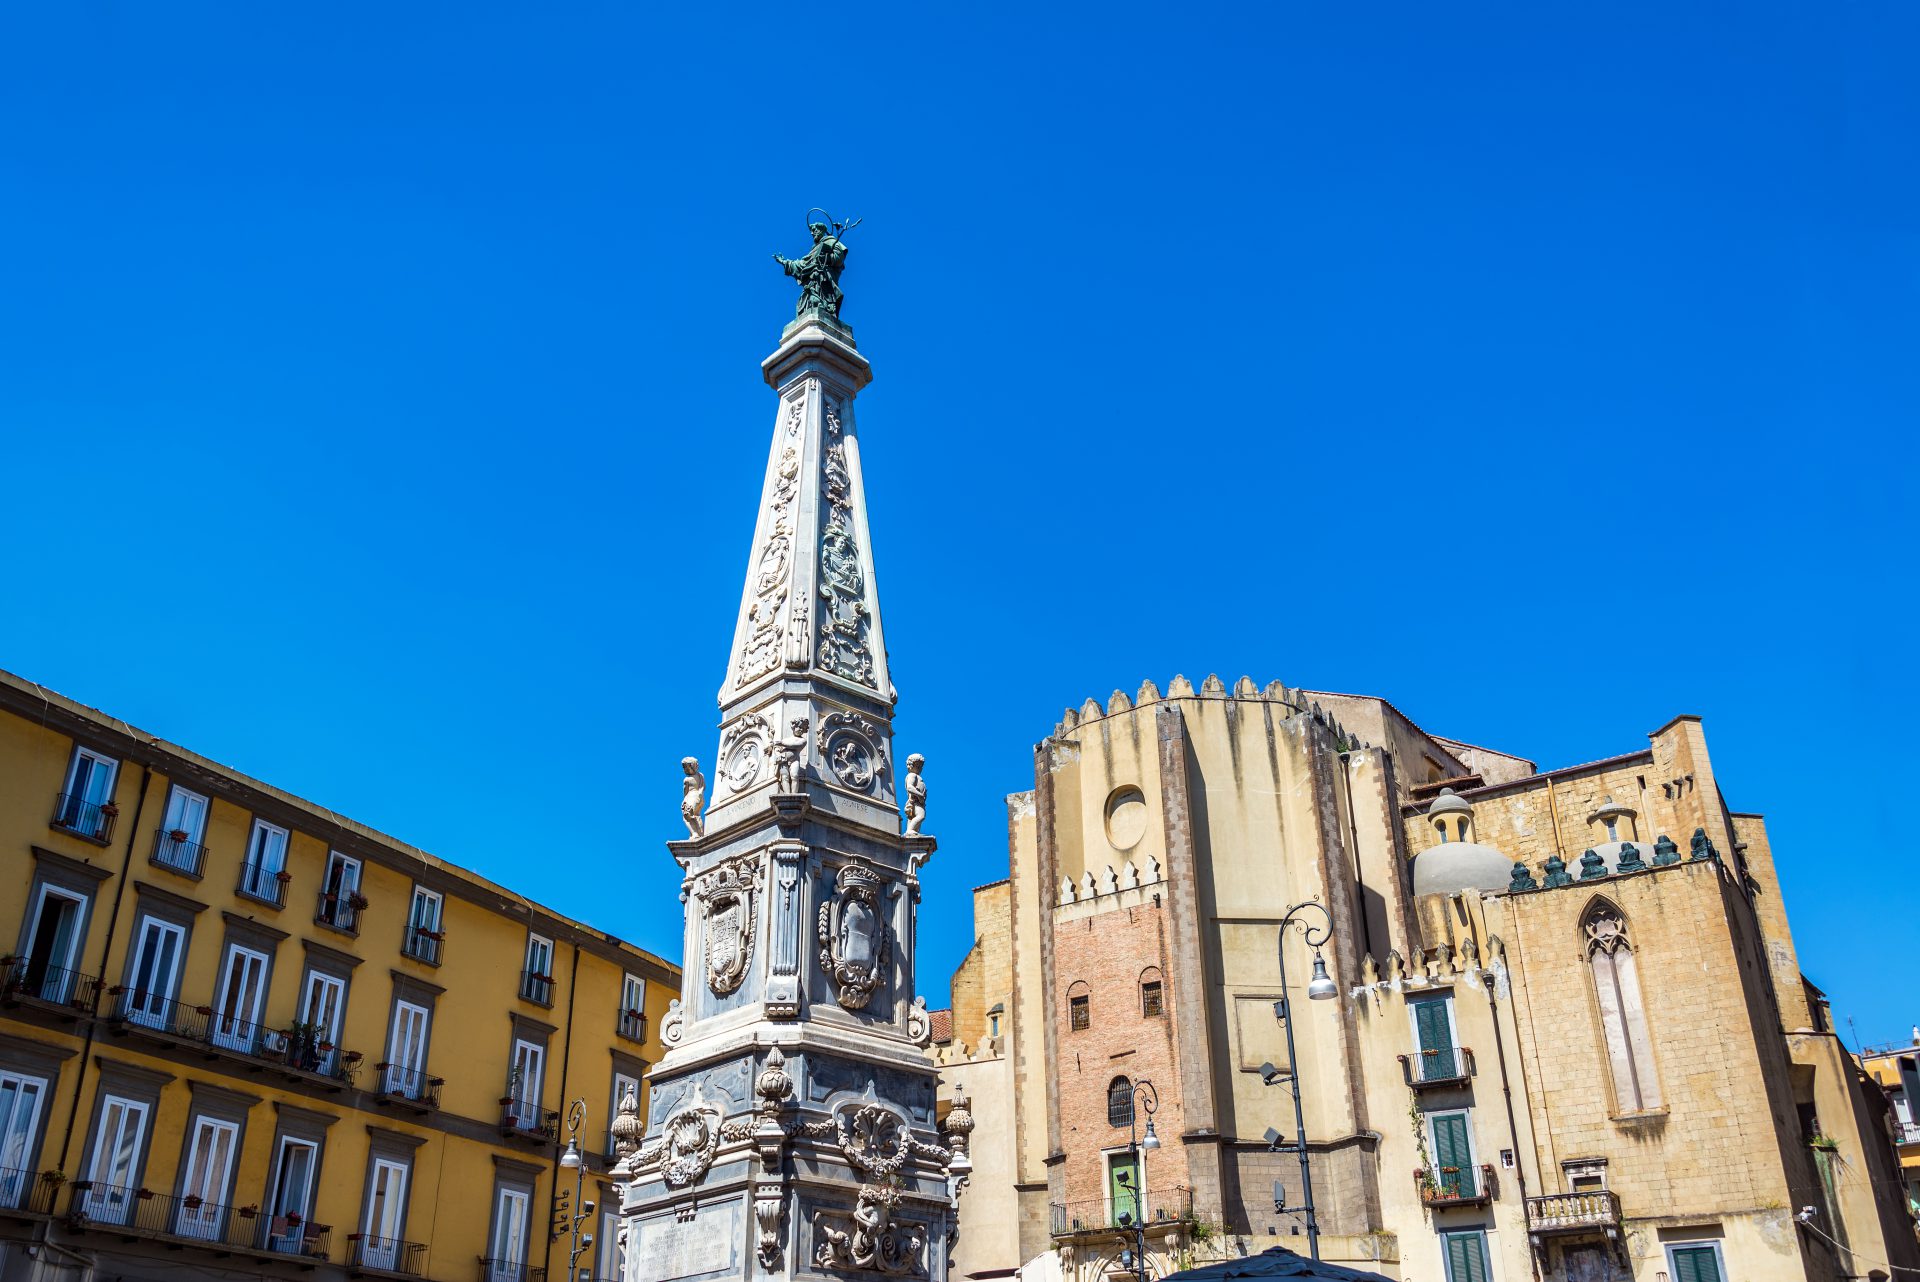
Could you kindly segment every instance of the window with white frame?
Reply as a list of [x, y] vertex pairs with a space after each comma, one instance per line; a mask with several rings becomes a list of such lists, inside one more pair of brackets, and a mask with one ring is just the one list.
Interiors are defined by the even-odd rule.
[[408, 1163], [393, 1157], [375, 1156], [371, 1163], [366, 1214], [363, 1223], [361, 1262], [368, 1267], [389, 1270], [400, 1269], [404, 1263], [400, 1241], [404, 1227], [409, 1171]]
[[309, 968], [303, 981], [296, 1028], [286, 1047], [289, 1063], [307, 1071], [331, 1074], [339, 1056], [338, 1038], [340, 1034], [347, 990], [346, 980], [330, 972]]
[[1416, 1055], [1413, 1075], [1416, 1081], [1441, 1081], [1466, 1075], [1462, 1054], [1458, 1042], [1453, 996], [1449, 992], [1409, 1001], [1408, 1008], [1413, 1030]]
[[621, 1006], [617, 1023], [617, 1031], [620, 1036], [636, 1041], [644, 1038], [645, 1022], [646, 981], [641, 977], [628, 972], [623, 979]]
[[47, 1092], [46, 1078], [0, 1069], [0, 1208], [21, 1208], [35, 1176], [32, 1168], [43, 1102]]
[[137, 920], [134, 931], [134, 945], [122, 996], [122, 1015], [131, 1022], [157, 1029], [169, 1029], [173, 1026], [175, 989], [186, 947], [186, 930], [177, 923], [148, 913]]
[[1434, 1167], [1427, 1174], [1427, 1185], [1438, 1200], [1472, 1200], [1479, 1195], [1479, 1174], [1475, 1162], [1469, 1113], [1465, 1109], [1428, 1113], [1429, 1155]]
[[209, 802], [206, 797], [175, 784], [170, 788], [154, 855], [154, 862], [172, 869], [197, 875], [203, 851]]
[[[596, 1245], [597, 1255], [596, 1266], [592, 1275], [596, 1280], [605, 1279], [610, 1280], [624, 1277], [624, 1254], [619, 1242], [619, 1216], [616, 1210], [602, 1209], [600, 1219], [599, 1237]], [[607, 1198], [603, 1200], [603, 1206], [612, 1198]]]
[[242, 893], [278, 905], [283, 901], [283, 889], [280, 878], [286, 867], [288, 830], [256, 817], [251, 830], [239, 888]]
[[222, 1230], [238, 1145], [239, 1128], [233, 1121], [202, 1115], [194, 1118], [189, 1133], [181, 1186], [181, 1200], [178, 1205], [173, 1229], [178, 1235], [206, 1240], [218, 1240]]
[[229, 942], [223, 963], [210, 1031], [214, 1044], [245, 1053], [254, 1053], [259, 1050], [261, 1033], [260, 1018], [266, 994], [270, 960], [265, 953], [236, 942]]
[[316, 917], [320, 922], [344, 930], [357, 930], [361, 871], [360, 861], [338, 851], [330, 851]]
[[423, 1098], [426, 1085], [426, 1065], [430, 1012], [422, 1005], [402, 999], [395, 999], [384, 1088], [389, 1093], [412, 1099]]
[[502, 1185], [496, 1189], [493, 1225], [490, 1237], [490, 1254], [486, 1261], [488, 1282], [524, 1282], [523, 1272], [527, 1256], [530, 1196], [526, 1189]]
[[1484, 1230], [1476, 1228], [1471, 1230], [1442, 1232], [1442, 1240], [1447, 1282], [1490, 1282], [1487, 1242]]
[[521, 992], [522, 997], [541, 1004], [551, 1004], [553, 980], [553, 945], [551, 939], [529, 932]]
[[110, 1224], [125, 1224], [133, 1209], [150, 1110], [148, 1102], [106, 1093], [102, 1098], [86, 1178], [90, 1182], [83, 1203], [85, 1214], [97, 1221]]
[[23, 993], [61, 1004], [76, 996], [76, 967], [89, 896], [69, 888], [40, 880], [34, 894], [22, 956], [24, 971], [16, 972]]
[[540, 1123], [545, 1046], [523, 1038], [515, 1038], [512, 1050], [507, 1094], [509, 1101], [506, 1108], [515, 1125], [528, 1129], [537, 1129]]
[[76, 746], [56, 813], [56, 825], [85, 836], [104, 839], [112, 817], [110, 810], [117, 775], [118, 761], [93, 750]]
[[262, 1217], [266, 1219], [264, 1249], [290, 1254], [304, 1254], [310, 1219], [312, 1197], [319, 1165], [319, 1144], [313, 1140], [301, 1136], [284, 1135], [280, 1138]]
[[442, 923], [443, 899], [439, 893], [422, 886], [414, 886], [409, 912], [407, 933], [402, 950], [414, 958], [438, 964], [440, 956], [440, 946], [444, 936]]

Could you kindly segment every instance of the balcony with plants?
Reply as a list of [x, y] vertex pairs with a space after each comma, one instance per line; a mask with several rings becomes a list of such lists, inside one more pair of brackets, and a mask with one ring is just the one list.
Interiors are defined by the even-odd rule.
[[110, 843], [115, 822], [119, 814], [119, 807], [113, 801], [95, 802], [80, 794], [62, 792], [57, 796], [56, 807], [48, 826], [52, 828], [102, 846]]
[[195, 841], [187, 829], [156, 829], [155, 843], [149, 861], [152, 865], [194, 880], [199, 880], [205, 863], [206, 847], [202, 842]]

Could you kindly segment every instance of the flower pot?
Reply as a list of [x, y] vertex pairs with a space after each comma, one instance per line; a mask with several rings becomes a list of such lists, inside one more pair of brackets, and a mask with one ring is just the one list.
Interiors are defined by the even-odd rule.
[[169, 838], [177, 843], [186, 843], [189, 839], [189, 834], [186, 830], [178, 829], [173, 829], [168, 834]]
[[290, 883], [293, 875], [285, 870], [275, 874], [276, 880], [282, 884]]
[[154, 1195], [153, 1191], [145, 1188], [141, 1188], [136, 1191], [137, 1198], [142, 1201], [151, 1200]]

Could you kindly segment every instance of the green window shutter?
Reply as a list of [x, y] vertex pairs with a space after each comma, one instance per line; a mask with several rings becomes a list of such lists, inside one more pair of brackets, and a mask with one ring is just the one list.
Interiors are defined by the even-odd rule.
[[1672, 1250], [1675, 1277], [1674, 1282], [1721, 1282], [1717, 1254], [1712, 1246], [1677, 1247]]
[[1446, 1250], [1448, 1282], [1488, 1282], [1484, 1233], [1478, 1231], [1446, 1235]]
[[1414, 1015], [1419, 1045], [1420, 1077], [1424, 1080], [1453, 1077], [1456, 1073], [1448, 1006], [1449, 998], [1423, 1000], [1414, 1004]]
[[[1438, 1169], [1434, 1172], [1435, 1181], [1447, 1196], [1472, 1196], [1476, 1189], [1475, 1174], [1471, 1168], [1471, 1154], [1467, 1117], [1457, 1113], [1434, 1116], [1432, 1125], [1434, 1142], [1432, 1157]], [[1458, 1168], [1452, 1172], [1445, 1168]]]

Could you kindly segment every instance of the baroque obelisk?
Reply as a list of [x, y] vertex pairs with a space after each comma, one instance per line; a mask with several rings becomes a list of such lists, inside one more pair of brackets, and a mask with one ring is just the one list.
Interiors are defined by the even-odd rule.
[[703, 1282], [708, 1279], [905, 1277], [945, 1282], [957, 1189], [968, 1171], [964, 1109], [944, 1136], [937, 1125], [927, 1009], [914, 994], [914, 939], [920, 871], [936, 843], [919, 832], [925, 792], [913, 757], [902, 775], [892, 745], [893, 704], [852, 402], [871, 374], [839, 314], [844, 225], [810, 222], [814, 245], [804, 258], [778, 261], [802, 287], [798, 312], [761, 368], [777, 399], [772, 437], [734, 636], [720, 693], [720, 738], [704, 815], [698, 759], [683, 761], [687, 839], [668, 843], [681, 869], [685, 924], [683, 989], [660, 1030], [668, 1050], [653, 1072], [645, 1122], [624, 1115], [628, 1152], [618, 1166], [627, 1282]]

